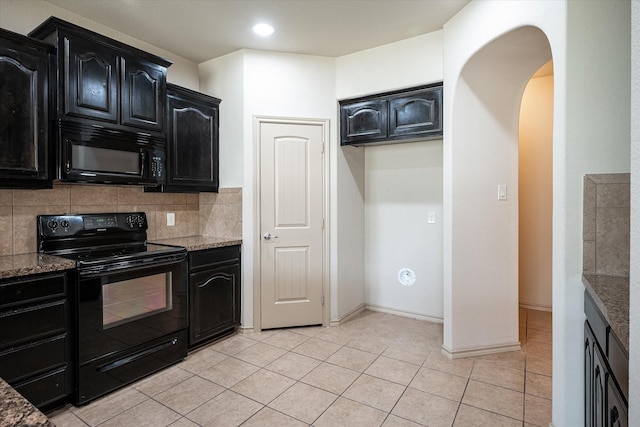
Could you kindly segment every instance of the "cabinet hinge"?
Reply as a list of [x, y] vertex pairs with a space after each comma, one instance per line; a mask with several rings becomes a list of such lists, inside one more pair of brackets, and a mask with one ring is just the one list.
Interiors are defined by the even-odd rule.
[[321, 304], [323, 307], [325, 303], [325, 299], [324, 292], [321, 296]]
[[322, 217], [321, 228], [322, 229], [324, 230], [325, 226], [325, 219], [323, 218]]
[[321, 145], [321, 153], [324, 153], [325, 151], [325, 145], [324, 141]]

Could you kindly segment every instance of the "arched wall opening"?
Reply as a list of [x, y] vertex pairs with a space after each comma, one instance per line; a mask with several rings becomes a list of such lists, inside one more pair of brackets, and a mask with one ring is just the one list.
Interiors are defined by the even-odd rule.
[[[451, 231], [448, 244], [451, 260], [449, 301], [445, 301], [449, 309], [445, 310], [443, 351], [452, 358], [520, 349], [518, 319], [518, 151], [520, 109], [523, 92], [532, 75], [544, 64], [553, 58], [547, 37], [538, 27], [523, 26], [506, 33], [484, 45], [466, 62], [455, 84], [450, 121], [456, 125], [449, 140], [451, 161], [446, 164], [451, 169], [445, 173], [445, 190], [449, 192]], [[499, 186], [506, 186], [506, 200], [499, 200]]]
[[538, 311], [550, 312], [552, 308], [552, 258], [553, 152], [554, 77], [553, 62], [549, 61], [538, 70], [528, 82], [523, 95], [520, 111], [519, 128], [518, 166], [519, 252], [519, 305], [521, 309], [521, 329], [529, 310], [536, 310], [532, 314], [539, 318], [550, 319], [550, 315]]

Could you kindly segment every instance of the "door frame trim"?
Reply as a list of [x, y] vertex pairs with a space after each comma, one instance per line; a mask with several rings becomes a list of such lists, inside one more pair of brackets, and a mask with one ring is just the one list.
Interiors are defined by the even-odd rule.
[[329, 218], [330, 184], [329, 180], [330, 138], [330, 119], [282, 117], [271, 116], [253, 116], [253, 183], [254, 187], [253, 196], [253, 220], [254, 232], [253, 241], [254, 245], [253, 258], [253, 332], [261, 332], [261, 219], [260, 179], [261, 171], [260, 129], [262, 125], [266, 123], [321, 126], [324, 146], [322, 171], [323, 195], [323, 205], [324, 227], [322, 231], [323, 249], [322, 247], [323, 261], [322, 293], [324, 297], [323, 314], [323, 326], [328, 326], [328, 320], [330, 316], [330, 288], [329, 284], [330, 272], [330, 223]]

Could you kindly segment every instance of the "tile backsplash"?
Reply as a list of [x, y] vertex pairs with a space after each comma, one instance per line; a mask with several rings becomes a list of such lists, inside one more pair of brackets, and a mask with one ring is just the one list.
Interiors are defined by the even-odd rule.
[[[0, 255], [10, 255], [36, 252], [36, 216], [42, 214], [87, 213], [142, 211], [146, 213], [149, 222], [148, 239], [153, 240], [200, 235], [222, 237], [241, 237], [242, 227], [242, 188], [221, 188], [219, 193], [184, 194], [180, 193], [145, 193], [141, 187], [127, 186], [64, 184], [56, 182], [53, 189], [43, 190], [0, 190]], [[166, 226], [166, 218], [169, 211], [175, 213], [175, 226]]]
[[630, 174], [593, 174], [584, 176], [583, 189], [584, 193], [583, 204], [583, 273], [588, 274], [593, 274], [617, 276], [629, 276], [630, 244]]

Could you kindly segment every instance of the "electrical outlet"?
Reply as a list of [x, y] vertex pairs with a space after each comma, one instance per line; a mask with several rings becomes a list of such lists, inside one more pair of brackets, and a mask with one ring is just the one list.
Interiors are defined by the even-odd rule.
[[436, 217], [435, 212], [430, 211], [430, 212], [427, 213], [427, 222], [430, 224], [435, 224], [436, 222]]
[[167, 213], [167, 226], [175, 226], [175, 213], [171, 212]]

